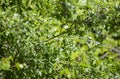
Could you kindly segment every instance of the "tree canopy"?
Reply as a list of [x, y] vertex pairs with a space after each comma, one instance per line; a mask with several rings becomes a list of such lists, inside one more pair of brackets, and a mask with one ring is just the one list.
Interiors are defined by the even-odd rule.
[[0, 0], [0, 75], [5, 79], [102, 79], [119, 79], [120, 77], [120, 0]]

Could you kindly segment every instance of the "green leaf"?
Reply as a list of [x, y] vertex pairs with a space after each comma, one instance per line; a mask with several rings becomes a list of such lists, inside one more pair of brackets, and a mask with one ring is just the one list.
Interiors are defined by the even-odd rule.
[[10, 66], [10, 60], [7, 58], [2, 58], [0, 61], [0, 70], [9, 70]]

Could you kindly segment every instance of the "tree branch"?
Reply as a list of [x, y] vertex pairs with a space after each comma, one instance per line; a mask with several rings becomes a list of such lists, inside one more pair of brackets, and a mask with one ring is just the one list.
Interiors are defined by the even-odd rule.
[[66, 33], [67, 33], [73, 29], [73, 27], [72, 27], [75, 22], [76, 21], [73, 21], [70, 27], [71, 28], [65, 29], [67, 30], [59, 34], [48, 39], [43, 42], [48, 42], [49, 41], [62, 35]]

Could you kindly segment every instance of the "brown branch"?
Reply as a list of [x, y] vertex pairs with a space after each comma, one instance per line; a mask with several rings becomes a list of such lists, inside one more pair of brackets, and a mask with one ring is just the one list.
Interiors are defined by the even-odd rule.
[[66, 33], [67, 33], [73, 29], [73, 27], [72, 27], [75, 22], [76, 21], [73, 21], [70, 27], [71, 28], [65, 29], [67, 30], [59, 34], [48, 39], [43, 42], [48, 42], [49, 41], [62, 35]]
[[120, 54], [120, 50], [116, 48], [112, 48], [111, 50], [112, 52]]
[[100, 55], [100, 59], [105, 59], [103, 58], [107, 57], [108, 54], [105, 52], [101, 57]]

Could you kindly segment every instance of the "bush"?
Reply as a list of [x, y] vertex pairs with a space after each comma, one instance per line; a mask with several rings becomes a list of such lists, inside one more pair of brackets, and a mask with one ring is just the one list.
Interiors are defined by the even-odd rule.
[[89, 1], [73, 0], [50, 0], [52, 1], [42, 0], [5, 0], [0, 2], [1, 3], [0, 8], [0, 72], [4, 79], [55, 79], [67, 79], [76, 79], [80, 78], [84, 79], [88, 78], [92, 79], [95, 78], [99, 79], [103, 78], [107, 79], [112, 78], [119, 79], [120, 70], [120, 63], [119, 65], [120, 60], [119, 58], [120, 50], [119, 45], [120, 47], [120, 12], [119, 14], [120, 8], [120, 2], [117, 0], [116, 1], [112, 0], [103, 0], [99, 1], [99, 0], [94, 1], [90, 0]]

